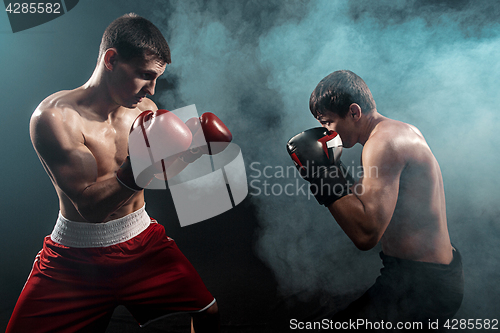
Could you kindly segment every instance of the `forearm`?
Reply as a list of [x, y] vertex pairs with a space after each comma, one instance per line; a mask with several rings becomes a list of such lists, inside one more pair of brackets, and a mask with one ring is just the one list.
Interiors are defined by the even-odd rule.
[[96, 182], [86, 187], [74, 202], [75, 205], [81, 216], [89, 222], [101, 222], [121, 207], [135, 195], [141, 193], [142, 196], [142, 191], [135, 191], [126, 187], [119, 183], [115, 177], [113, 177], [105, 180]]

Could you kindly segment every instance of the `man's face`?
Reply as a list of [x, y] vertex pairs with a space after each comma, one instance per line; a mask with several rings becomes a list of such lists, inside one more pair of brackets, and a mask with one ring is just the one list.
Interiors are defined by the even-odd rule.
[[166, 64], [157, 58], [150, 56], [143, 58], [137, 58], [127, 61], [118, 59], [114, 66], [111, 81], [111, 95], [115, 103], [128, 108], [135, 108], [142, 100], [147, 95], [153, 95], [155, 91], [156, 79], [165, 72]]
[[328, 111], [324, 111], [323, 114], [319, 115], [316, 119], [320, 122], [321, 126], [329, 130], [337, 132], [342, 140], [343, 147], [350, 148], [356, 144], [354, 122], [353, 118], [348, 115], [343, 118], [336, 113]]

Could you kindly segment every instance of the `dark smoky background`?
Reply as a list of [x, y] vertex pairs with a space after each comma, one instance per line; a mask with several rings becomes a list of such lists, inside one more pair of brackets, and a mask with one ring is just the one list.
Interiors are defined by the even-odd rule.
[[[0, 15], [0, 67], [3, 107], [0, 125], [3, 181], [1, 230], [3, 235], [0, 283], [1, 308], [0, 325], [6, 323], [44, 236], [51, 232], [57, 214], [56, 195], [31, 146], [28, 130], [29, 117], [40, 101], [54, 91], [77, 88], [87, 80], [94, 68], [102, 32], [113, 19], [127, 12], [134, 12], [149, 19], [162, 30], [172, 50], [172, 63], [159, 81], [154, 99], [158, 105], [171, 110], [195, 103], [199, 112], [215, 112], [232, 130], [235, 142], [242, 150], [249, 186], [248, 198], [235, 209], [205, 222], [183, 228], [176, 225], [174, 210], [166, 193], [148, 193], [149, 212], [160, 220], [172, 216], [168, 229], [209, 286], [213, 284], [222, 308], [226, 307], [222, 325], [260, 331], [276, 316], [286, 322], [294, 316], [339, 309], [375, 282], [380, 266], [379, 247], [366, 252], [358, 251], [324, 208], [308, 195], [305, 183], [296, 174], [285, 148], [288, 139], [299, 132], [318, 125], [308, 110], [309, 95], [320, 80], [334, 70], [350, 69], [364, 79], [373, 93], [379, 112], [389, 117], [413, 124], [423, 133], [441, 166], [446, 190], [448, 222], [452, 242], [462, 252], [465, 272], [465, 298], [457, 317], [467, 319], [498, 318], [500, 314], [499, 296], [500, 258], [497, 248], [500, 232], [499, 221], [498, 140], [495, 136], [499, 123], [500, 41], [500, 8], [495, 1], [432, 1], [428, 0], [376, 1], [147, 1], [82, 1], [70, 12], [50, 23], [12, 35], [6, 14]], [[357, 173], [362, 146], [358, 145], [343, 152], [343, 162]]]

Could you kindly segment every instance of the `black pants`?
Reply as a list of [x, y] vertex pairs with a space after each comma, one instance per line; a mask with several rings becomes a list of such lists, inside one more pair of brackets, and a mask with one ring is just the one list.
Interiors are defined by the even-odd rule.
[[345, 309], [334, 315], [332, 320], [338, 322], [346, 322], [359, 319], [380, 323], [382, 321], [391, 323], [394, 329], [398, 322], [422, 322], [424, 330], [429, 325], [429, 321], [439, 320], [440, 325], [444, 324], [445, 319], [450, 318], [459, 310], [462, 301], [464, 285], [462, 263], [460, 253], [454, 249], [452, 262], [448, 265], [420, 262], [396, 258], [379, 253], [384, 266], [374, 285], [358, 299], [352, 303]]

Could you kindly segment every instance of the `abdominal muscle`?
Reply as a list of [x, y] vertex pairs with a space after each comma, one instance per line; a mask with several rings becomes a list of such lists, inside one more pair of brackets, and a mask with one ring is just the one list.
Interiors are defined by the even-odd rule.
[[97, 223], [101, 223], [106, 222], [120, 218], [132, 213], [137, 210], [144, 206], [144, 198], [143, 191], [138, 192], [128, 200], [128, 201], [115, 211], [110, 214], [105, 220], [97, 222], [87, 221], [82, 217], [73, 203], [61, 190], [57, 190], [59, 198], [60, 210], [62, 215], [67, 219], [71, 221], [78, 222]]

